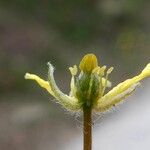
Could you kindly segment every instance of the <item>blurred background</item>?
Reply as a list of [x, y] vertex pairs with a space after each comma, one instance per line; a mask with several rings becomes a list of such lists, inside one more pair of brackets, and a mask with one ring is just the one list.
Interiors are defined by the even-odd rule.
[[[110, 78], [114, 86], [118, 83], [139, 73], [150, 60], [150, 1], [146, 0], [86, 0], [59, 0], [45, 0], [41, 1], [37, 0], [0, 0], [0, 150], [77, 150], [82, 149], [82, 119], [79, 114], [71, 114], [59, 106], [49, 94], [31, 81], [24, 80], [24, 73], [29, 72], [34, 73], [46, 79], [47, 79], [47, 67], [46, 63], [49, 61], [56, 67], [55, 76], [58, 85], [64, 92], [68, 93], [70, 80], [71, 76], [68, 70], [69, 67], [75, 64], [79, 64], [80, 59], [87, 53], [95, 53], [98, 57], [100, 65], [114, 66], [114, 70]], [[94, 115], [94, 132], [93, 136], [94, 140], [93, 150], [98, 150], [102, 149], [107, 150], [124, 150], [128, 148], [128, 150], [150, 150], [150, 103], [149, 99], [150, 95], [150, 79], [146, 79], [139, 88], [127, 101], [118, 108], [104, 115]]]

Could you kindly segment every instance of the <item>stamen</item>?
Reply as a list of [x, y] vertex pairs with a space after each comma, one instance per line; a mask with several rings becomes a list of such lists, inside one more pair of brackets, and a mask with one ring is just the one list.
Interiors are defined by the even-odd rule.
[[99, 97], [102, 97], [103, 89], [103, 84], [104, 86], [103, 81], [103, 79], [102, 79], [105, 73], [106, 67], [107, 66], [103, 66], [99, 69], [99, 73], [98, 76], [99, 74], [100, 87], [100, 93]]
[[111, 67], [107, 70], [107, 74], [110, 74], [113, 70], [115, 68]]
[[74, 67], [69, 67], [69, 69], [72, 75], [70, 86], [71, 89], [70, 92], [69, 96], [74, 97], [75, 97], [76, 90], [75, 81], [75, 77], [74, 77], [77, 73], [78, 70], [76, 65], [72, 66]]
[[75, 64], [73, 67], [69, 67], [70, 73], [71, 71], [72, 76], [75, 76], [77, 74], [78, 70], [77, 66]]
[[103, 96], [105, 92], [106, 86], [107, 88], [108, 78], [109, 75], [113, 70], [115, 68], [111, 67], [107, 70], [105, 80], [105, 82], [103, 87], [101, 96]]
[[[106, 87], [110, 88], [112, 85], [112, 83], [108, 80], [107, 79], [107, 83]], [[105, 78], [102, 78], [102, 85], [104, 85], [106, 80]]]
[[99, 75], [100, 73], [101, 68], [99, 66], [95, 68], [92, 72], [93, 73], [95, 73]]
[[106, 68], [106, 66], [102, 66], [100, 69], [100, 75], [103, 76], [104, 76]]

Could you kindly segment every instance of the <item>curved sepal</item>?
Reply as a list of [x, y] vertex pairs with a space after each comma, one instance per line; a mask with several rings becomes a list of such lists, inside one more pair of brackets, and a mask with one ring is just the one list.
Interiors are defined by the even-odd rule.
[[48, 64], [48, 68], [49, 66], [48, 71], [48, 80], [51, 88], [55, 96], [55, 97], [61, 105], [70, 110], [78, 110], [80, 109], [80, 105], [78, 103], [78, 99], [77, 99], [73, 97], [71, 97], [65, 94], [60, 90], [56, 84], [54, 78], [54, 74], [53, 76], [54, 72], [54, 68], [49, 62]]

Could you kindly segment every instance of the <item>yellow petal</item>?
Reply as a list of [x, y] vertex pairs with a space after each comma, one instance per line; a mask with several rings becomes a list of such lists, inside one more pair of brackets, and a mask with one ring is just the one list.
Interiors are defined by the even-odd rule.
[[141, 74], [141, 78], [145, 78], [149, 76], [150, 76], [150, 62], [144, 69]]
[[46, 89], [50, 94], [54, 96], [54, 93], [52, 91], [48, 81], [46, 81], [42, 79], [38, 76], [34, 74], [26, 73], [25, 75], [25, 79], [35, 80], [41, 87]]
[[130, 79], [128, 79], [123, 82], [119, 84], [110, 91], [100, 99], [98, 101], [97, 105], [97, 109], [102, 110], [104, 108], [108, 108], [114, 105], [119, 102], [127, 96], [130, 95], [139, 84], [139, 81], [145, 78], [150, 76], [150, 62], [139, 75], [134, 77]]

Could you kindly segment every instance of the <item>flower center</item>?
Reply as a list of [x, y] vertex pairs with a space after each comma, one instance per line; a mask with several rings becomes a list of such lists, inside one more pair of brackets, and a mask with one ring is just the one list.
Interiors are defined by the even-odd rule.
[[86, 55], [85, 55], [81, 61], [79, 66], [80, 70], [84, 72], [85, 73], [91, 73], [93, 69], [94, 69], [98, 66], [97, 57], [93, 54], [88, 54]]

